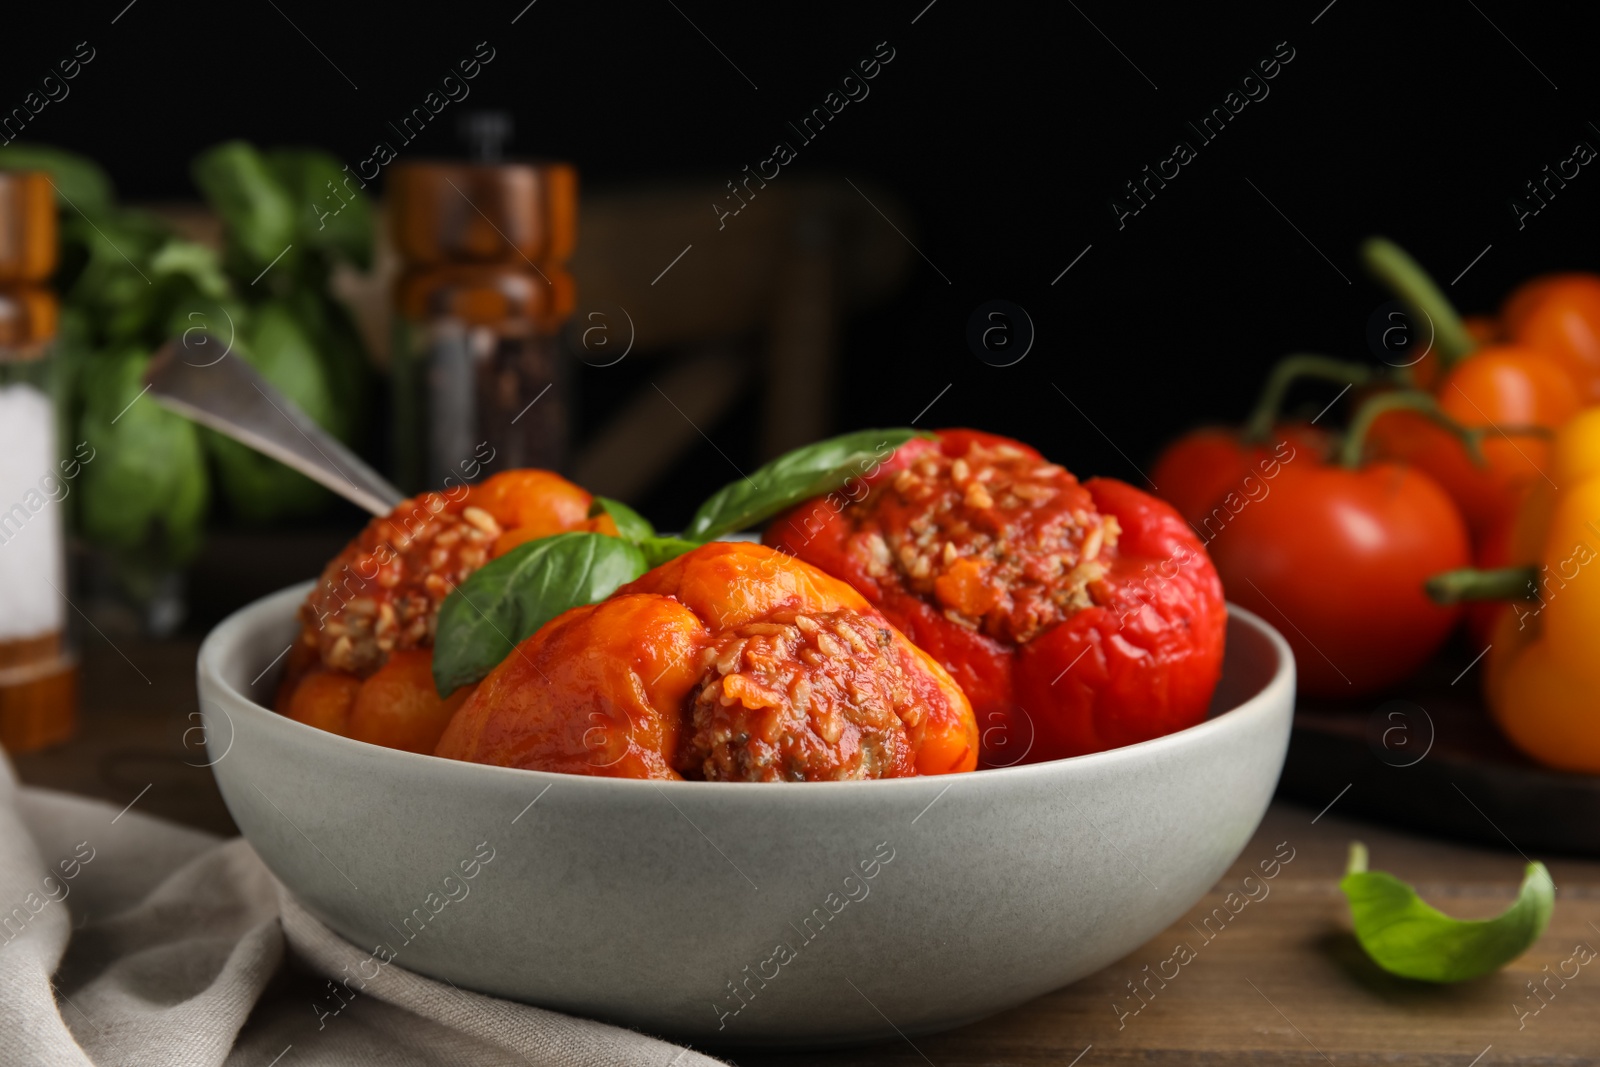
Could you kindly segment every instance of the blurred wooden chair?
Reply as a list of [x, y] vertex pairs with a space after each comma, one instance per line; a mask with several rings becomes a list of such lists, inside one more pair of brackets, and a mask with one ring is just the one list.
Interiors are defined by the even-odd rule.
[[578, 248], [571, 265], [578, 287], [578, 328], [588, 310], [620, 305], [633, 323], [633, 347], [628, 357], [663, 361], [652, 388], [640, 389], [591, 434], [572, 465], [575, 480], [597, 492], [626, 499], [641, 495], [729, 411], [755, 391], [759, 393], [762, 459], [824, 436], [830, 428], [831, 397], [839, 376], [840, 333], [847, 313], [882, 299], [902, 281], [912, 250], [872, 204], [906, 227], [905, 211], [888, 193], [867, 186], [860, 193], [841, 177], [779, 178], [757, 191], [740, 213], [719, 220], [712, 201], [724, 203], [714, 182], [587, 193], [581, 200]]

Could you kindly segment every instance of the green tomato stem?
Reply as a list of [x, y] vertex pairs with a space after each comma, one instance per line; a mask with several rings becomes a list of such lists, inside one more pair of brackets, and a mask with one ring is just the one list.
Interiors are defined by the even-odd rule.
[[1361, 253], [1368, 270], [1410, 308], [1413, 314], [1432, 323], [1434, 340], [1446, 370], [1474, 350], [1477, 346], [1459, 314], [1432, 278], [1411, 256], [1395, 243], [1383, 237], [1370, 237], [1362, 244]]
[[1295, 353], [1282, 358], [1270, 372], [1257, 403], [1244, 427], [1243, 435], [1246, 442], [1261, 442], [1267, 440], [1280, 413], [1284, 399], [1294, 383], [1304, 377], [1340, 384], [1361, 385], [1373, 378], [1373, 369], [1360, 364], [1311, 353]]
[[1424, 589], [1433, 601], [1442, 605], [1451, 605], [1464, 602], [1489, 600], [1506, 601], [1537, 599], [1538, 568], [1533, 565], [1484, 570], [1473, 568], [1462, 568], [1437, 575], [1424, 582]]
[[1464, 426], [1444, 412], [1431, 394], [1413, 388], [1380, 393], [1369, 398], [1358, 408], [1341, 446], [1338, 463], [1350, 469], [1360, 468], [1367, 436], [1378, 418], [1391, 411], [1410, 410], [1424, 415], [1460, 439], [1473, 462], [1480, 467], [1486, 463], [1481, 446], [1481, 439], [1489, 430]]
[[1368, 850], [1364, 843], [1358, 840], [1351, 840], [1349, 848], [1349, 854], [1346, 875], [1366, 872], [1368, 868]]

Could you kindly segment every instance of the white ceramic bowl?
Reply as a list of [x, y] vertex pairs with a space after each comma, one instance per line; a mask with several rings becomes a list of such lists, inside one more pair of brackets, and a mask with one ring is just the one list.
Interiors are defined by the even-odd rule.
[[358, 946], [382, 946], [404, 967], [486, 993], [706, 1043], [854, 1042], [950, 1028], [1028, 1000], [1113, 963], [1181, 916], [1215, 883], [1251, 837], [1271, 797], [1284, 759], [1291, 719], [1295, 668], [1285, 641], [1257, 617], [1232, 607], [1225, 669], [1210, 719], [1192, 728], [1134, 746], [1066, 760], [945, 777], [786, 785], [617, 780], [481, 766], [385, 749], [308, 728], [268, 710], [278, 671], [266, 669], [291, 641], [307, 584], [266, 597], [231, 616], [207, 637], [198, 660], [199, 689], [214, 771], [233, 819], [274, 873], [313, 914]]

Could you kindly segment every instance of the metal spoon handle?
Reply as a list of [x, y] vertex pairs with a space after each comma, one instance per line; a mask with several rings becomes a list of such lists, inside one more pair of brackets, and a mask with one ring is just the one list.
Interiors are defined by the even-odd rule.
[[186, 338], [169, 342], [153, 356], [144, 377], [152, 395], [161, 405], [287, 465], [377, 516], [388, 515], [403, 498], [401, 493], [260, 376], [245, 360], [227, 354], [203, 363], [185, 359], [197, 351], [226, 352], [225, 345], [214, 337]]

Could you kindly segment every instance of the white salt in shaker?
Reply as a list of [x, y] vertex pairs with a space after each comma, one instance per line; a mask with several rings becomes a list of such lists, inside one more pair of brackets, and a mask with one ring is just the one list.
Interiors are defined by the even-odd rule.
[[67, 739], [76, 728], [77, 666], [67, 627], [69, 607], [65, 559], [65, 500], [82, 465], [82, 456], [63, 455], [61, 422], [63, 374], [54, 346], [59, 308], [46, 284], [56, 265], [57, 239], [54, 187], [43, 173], [0, 171], [0, 743], [11, 752], [27, 751]]

